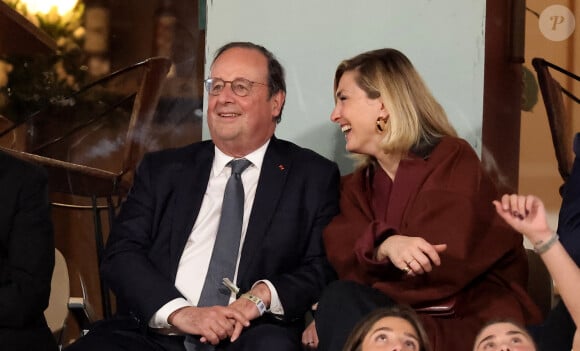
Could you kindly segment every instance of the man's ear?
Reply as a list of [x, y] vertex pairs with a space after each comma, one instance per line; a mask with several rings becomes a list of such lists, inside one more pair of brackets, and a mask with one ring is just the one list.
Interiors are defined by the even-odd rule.
[[271, 111], [273, 117], [278, 116], [279, 116], [285, 100], [285, 94], [283, 91], [279, 91], [279, 92], [273, 95], [270, 99], [272, 109], [272, 113]]

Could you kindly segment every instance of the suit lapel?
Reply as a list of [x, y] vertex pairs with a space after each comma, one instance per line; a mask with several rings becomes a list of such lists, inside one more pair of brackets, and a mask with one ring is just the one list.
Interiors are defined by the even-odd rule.
[[252, 267], [256, 250], [258, 250], [268, 230], [270, 223], [275, 212], [286, 182], [288, 173], [290, 172], [292, 164], [291, 160], [284, 151], [280, 141], [273, 137], [266, 152], [263, 163], [251, 214], [241, 254], [237, 281], [242, 282], [246, 279], [248, 279], [247, 275], [253, 271]]
[[200, 209], [207, 186], [208, 182], [214, 155], [213, 143], [207, 143], [201, 146], [204, 148], [198, 152], [192, 152], [189, 158], [184, 159], [181, 172], [175, 176], [173, 180], [174, 202], [174, 206], [172, 206], [174, 219], [171, 230], [170, 247], [171, 271], [174, 279], [176, 274], [179, 261]]

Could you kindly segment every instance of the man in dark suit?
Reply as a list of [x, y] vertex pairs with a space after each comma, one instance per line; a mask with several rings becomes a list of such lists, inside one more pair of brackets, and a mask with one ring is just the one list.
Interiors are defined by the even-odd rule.
[[57, 350], [56, 342], [48, 326], [43, 313], [48, 305], [54, 261], [54, 252], [53, 231], [47, 192], [47, 181], [46, 174], [41, 168], [17, 159], [0, 151], [0, 350], [27, 351]]
[[[301, 351], [300, 336], [304, 326], [304, 314], [317, 300], [322, 289], [335, 275], [326, 260], [321, 237], [322, 230], [338, 211], [339, 172], [336, 164], [311, 151], [274, 137], [285, 101], [284, 69], [268, 50], [252, 43], [235, 42], [219, 49], [212, 64], [210, 78], [205, 81], [208, 92], [207, 120], [212, 139], [174, 150], [166, 150], [146, 155], [139, 166], [132, 189], [114, 224], [101, 268], [103, 276], [134, 320], [120, 319], [103, 322], [72, 346], [70, 350], [184, 350], [184, 335], [191, 335], [197, 345], [192, 349]], [[252, 164], [241, 174], [245, 195], [241, 240], [233, 282], [239, 287], [239, 292], [229, 294], [229, 304], [202, 307], [198, 305], [214, 247], [226, 182], [231, 172], [228, 165], [231, 159], [248, 159]]]

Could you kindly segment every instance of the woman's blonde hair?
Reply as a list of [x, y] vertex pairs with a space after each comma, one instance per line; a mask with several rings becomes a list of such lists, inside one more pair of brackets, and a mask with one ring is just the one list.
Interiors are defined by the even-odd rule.
[[[442, 136], [456, 136], [456, 132], [450, 123], [444, 110], [434, 97], [408, 58], [397, 50], [389, 48], [365, 52], [340, 63], [336, 70], [334, 82], [334, 92], [336, 93], [340, 79], [346, 71], [357, 71], [356, 83], [372, 99], [380, 99], [387, 109], [389, 113], [380, 147], [386, 153], [400, 153], [404, 155], [410, 151], [422, 150], [436, 144]], [[362, 164], [371, 162], [371, 156], [362, 156]]]

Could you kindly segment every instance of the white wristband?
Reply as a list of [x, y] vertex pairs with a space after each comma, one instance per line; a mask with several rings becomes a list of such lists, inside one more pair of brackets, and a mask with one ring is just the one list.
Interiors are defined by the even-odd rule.
[[242, 298], [245, 298], [251, 301], [255, 304], [259, 311], [260, 316], [261, 316], [265, 313], [266, 309], [266, 307], [262, 299], [248, 292], [241, 295]]

